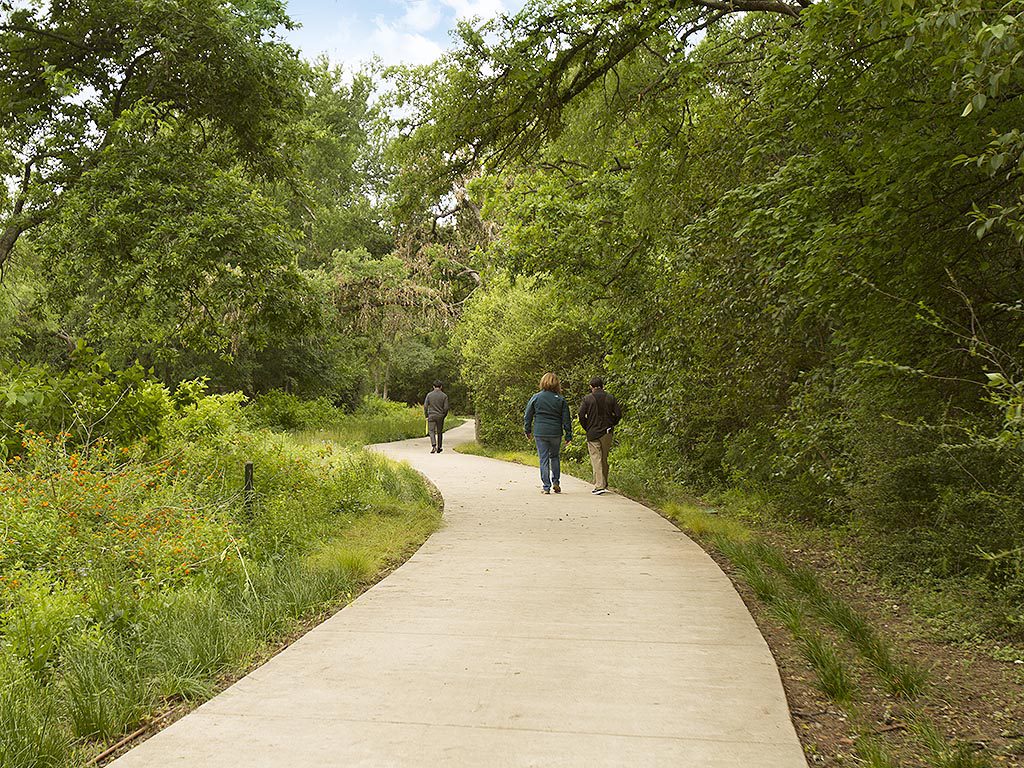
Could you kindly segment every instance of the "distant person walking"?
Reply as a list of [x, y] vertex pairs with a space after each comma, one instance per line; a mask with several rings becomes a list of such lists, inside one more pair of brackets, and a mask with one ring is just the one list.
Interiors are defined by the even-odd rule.
[[621, 409], [613, 396], [605, 392], [603, 379], [594, 376], [590, 381], [591, 393], [585, 396], [581, 404], [578, 415], [579, 421], [585, 433], [594, 476], [594, 487], [592, 494], [599, 495], [606, 493], [609, 471], [608, 458], [612, 441], [613, 430], [621, 418]]
[[431, 453], [442, 453], [442, 448], [444, 428], [444, 421], [449, 411], [449, 400], [447, 395], [443, 390], [443, 383], [439, 380], [434, 380], [432, 391], [426, 395], [424, 403], [424, 410], [427, 422], [427, 428], [432, 447]]
[[540, 473], [543, 493], [548, 494], [553, 490], [556, 494], [561, 493], [560, 482], [560, 460], [561, 440], [563, 433], [566, 446], [571, 442], [573, 430], [572, 420], [567, 402], [561, 393], [560, 381], [554, 373], [547, 373], [540, 379], [540, 391], [531, 397], [527, 405], [524, 416], [524, 431], [527, 437], [535, 439], [540, 461]]

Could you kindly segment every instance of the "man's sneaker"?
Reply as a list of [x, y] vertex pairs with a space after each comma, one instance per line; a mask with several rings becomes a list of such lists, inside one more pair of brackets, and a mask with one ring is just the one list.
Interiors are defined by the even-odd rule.
[[443, 448], [438, 448], [437, 451], [438, 453], [443, 452]]
[[436, 448], [432, 448], [430, 452], [432, 454], [437, 453], [437, 449]]
[[541, 490], [542, 494], [550, 494], [550, 489], [546, 488], [542, 488]]
[[560, 494], [561, 490], [560, 485], [556, 484], [554, 484], [552, 488], [552, 489], [556, 494]]
[[595, 488], [590, 492], [594, 495], [602, 495], [608, 492], [606, 488]]

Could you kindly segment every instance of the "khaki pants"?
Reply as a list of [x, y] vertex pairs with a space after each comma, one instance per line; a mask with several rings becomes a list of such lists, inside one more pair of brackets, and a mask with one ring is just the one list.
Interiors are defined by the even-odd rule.
[[612, 433], [606, 433], [596, 441], [587, 440], [587, 445], [593, 469], [595, 488], [602, 489], [607, 487], [609, 468], [608, 457], [612, 442]]

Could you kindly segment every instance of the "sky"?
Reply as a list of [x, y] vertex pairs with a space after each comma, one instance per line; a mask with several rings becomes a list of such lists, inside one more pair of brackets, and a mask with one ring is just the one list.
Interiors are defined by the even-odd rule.
[[514, 12], [520, 10], [524, 0], [288, 0], [287, 6], [290, 17], [302, 25], [299, 29], [285, 34], [286, 39], [300, 50], [305, 58], [312, 59], [325, 52], [332, 62], [353, 69], [377, 55], [384, 64], [425, 64], [434, 60], [451, 45], [450, 32], [458, 19], [491, 18], [503, 12]]

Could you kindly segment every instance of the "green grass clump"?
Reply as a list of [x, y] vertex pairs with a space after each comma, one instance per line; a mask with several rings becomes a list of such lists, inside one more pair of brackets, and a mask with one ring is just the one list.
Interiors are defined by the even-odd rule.
[[821, 617], [857, 646], [862, 652], [866, 651], [873, 655], [882, 652], [888, 652], [888, 647], [879, 642], [871, 625], [845, 602], [833, 596], [819, 592], [817, 598], [812, 603]]
[[805, 626], [805, 612], [803, 606], [798, 600], [791, 598], [785, 598], [774, 601], [769, 608], [770, 613], [777, 619], [795, 636], [803, 634]]
[[912, 728], [926, 747], [929, 753], [927, 759], [930, 768], [991, 768], [992, 764], [988, 757], [972, 749], [970, 745], [959, 743], [949, 744], [932, 722], [919, 712], [911, 721]]
[[814, 668], [819, 688], [832, 699], [840, 703], [849, 703], [853, 697], [855, 689], [854, 683], [846, 665], [831, 643], [824, 637], [816, 633], [806, 631], [798, 638], [802, 652]]
[[306, 565], [315, 573], [327, 574], [341, 582], [353, 585], [364, 583], [374, 575], [374, 561], [367, 552], [352, 548], [344, 542], [333, 541], [327, 543], [316, 550], [306, 558]]
[[[249, 648], [241, 626], [218, 592], [208, 588], [200, 587], [181, 591], [167, 598], [162, 610], [150, 612], [146, 616], [161, 619], [147, 621], [140, 638], [148, 668], [164, 679], [211, 679], [228, 668], [232, 661], [243, 657]], [[185, 695], [183, 691], [166, 691], [162, 693]]]
[[822, 589], [816, 573], [809, 568], [802, 566], [788, 567], [785, 573], [787, 577], [796, 589], [807, 597], [812, 600], [816, 600], [820, 599]]
[[745, 563], [738, 566], [744, 579], [758, 598], [769, 605], [773, 604], [780, 598], [781, 590], [780, 584], [770, 573], [755, 565]]
[[7, 656], [0, 656], [0, 764], [6, 768], [59, 768], [70, 764], [74, 754], [71, 735], [60, 716], [60, 708], [54, 690], [37, 680], [20, 660]]
[[863, 761], [866, 768], [899, 768], [899, 763], [885, 748], [877, 738], [863, 734], [857, 739], [855, 748], [858, 755]]
[[891, 666], [882, 670], [886, 690], [893, 695], [909, 700], [916, 700], [926, 691], [929, 681], [928, 671], [915, 664], [904, 662], [894, 662]]
[[663, 505], [662, 512], [686, 531], [698, 537], [721, 538], [734, 541], [744, 542], [750, 540], [752, 532], [749, 528], [731, 517], [710, 513], [694, 504], [689, 504], [677, 502], [670, 502]]
[[145, 677], [136, 654], [117, 641], [95, 641], [85, 638], [67, 650], [62, 660], [63, 679], [67, 709], [75, 736], [87, 739], [113, 739], [128, 730], [145, 716], [154, 703], [153, 683]]

